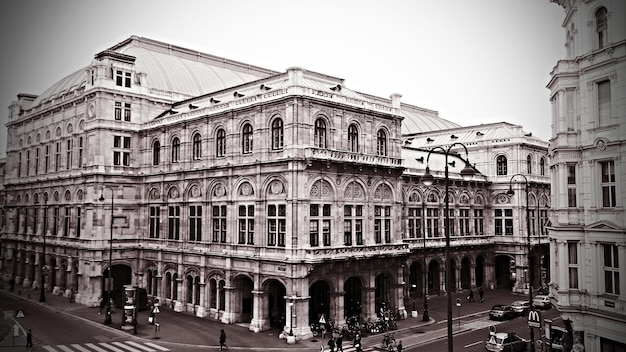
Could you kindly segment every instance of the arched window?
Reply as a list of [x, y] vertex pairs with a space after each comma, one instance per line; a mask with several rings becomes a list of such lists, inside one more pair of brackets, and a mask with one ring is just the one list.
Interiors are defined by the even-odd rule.
[[282, 119], [278, 118], [276, 118], [272, 123], [272, 149], [276, 150], [281, 149], [283, 148], [284, 138], [283, 123]]
[[595, 15], [596, 29], [598, 41], [598, 49], [601, 49], [605, 47], [607, 43], [607, 30], [608, 26], [607, 21], [607, 11], [605, 7], [601, 7], [596, 11]]
[[499, 155], [496, 160], [497, 171], [497, 175], [507, 175], [507, 158], [503, 155]]
[[532, 174], [532, 157], [530, 154], [528, 155], [527, 156], [526, 164], [527, 168], [527, 173], [528, 175]]
[[357, 126], [355, 124], [351, 124], [348, 129], [348, 140], [349, 150], [352, 152], [359, 152], [359, 142], [358, 140], [359, 138]]
[[319, 118], [315, 121], [314, 140], [314, 146], [318, 148], [326, 148], [327, 145], [326, 140], [326, 124], [324, 120], [320, 118]]
[[253, 148], [253, 131], [252, 126], [248, 123], [243, 126], [242, 133], [242, 153], [247, 154], [251, 153]]
[[387, 154], [387, 139], [385, 131], [381, 129], [381, 130], [378, 131], [377, 136], [377, 155], [386, 156]]
[[218, 157], [222, 157], [225, 155], [226, 147], [226, 134], [224, 129], [220, 128], [217, 132], [216, 141], [216, 156]]
[[171, 161], [172, 163], [176, 163], [179, 162], [180, 158], [180, 142], [179, 138], [175, 137], [172, 141]]
[[202, 148], [201, 137], [198, 133], [193, 136], [193, 160], [200, 160], [201, 158], [202, 152]]
[[153, 144], [153, 165], [159, 165], [160, 161], [160, 150], [161, 148], [160, 143], [159, 141], [155, 141]]
[[539, 166], [540, 170], [540, 174], [541, 176], [545, 176], [545, 158], [541, 157], [540, 160]]

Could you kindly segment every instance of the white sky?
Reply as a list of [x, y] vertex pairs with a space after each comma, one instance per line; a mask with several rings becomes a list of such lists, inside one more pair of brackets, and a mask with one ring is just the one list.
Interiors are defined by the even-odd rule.
[[[504, 121], [523, 126], [525, 131], [546, 140], [551, 137], [549, 92], [545, 87], [549, 80], [549, 72], [564, 54], [564, 32], [560, 26], [565, 16], [563, 9], [549, 0], [269, 0], [144, 1], [134, 0], [95, 1], [69, 0], [3, 0], [0, 4], [0, 43], [2, 47], [0, 71], [0, 117], [4, 122], [8, 117], [8, 106], [18, 93], [40, 94], [64, 76], [90, 63], [95, 54], [133, 35], [142, 36], [179, 46], [279, 71], [296, 66], [345, 79], [345, 85], [351, 89], [383, 97], [400, 92], [403, 102], [439, 111], [440, 116], [464, 126]], [[0, 157], [6, 157], [6, 127], [0, 128]]]

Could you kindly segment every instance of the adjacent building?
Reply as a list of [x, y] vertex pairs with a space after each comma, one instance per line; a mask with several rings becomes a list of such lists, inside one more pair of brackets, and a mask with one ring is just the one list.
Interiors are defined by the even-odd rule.
[[588, 351], [626, 351], [626, 250], [626, 164], [623, 160], [626, 156], [626, 21], [626, 2], [608, 0], [598, 1], [552, 0], [566, 10], [562, 26], [565, 30], [565, 57], [558, 61], [551, 73], [552, 78], [548, 84], [552, 105], [552, 137], [550, 141], [552, 206], [550, 237], [551, 264], [551, 293], [564, 320], [571, 322], [574, 333], [574, 343]]
[[[10, 109], [2, 205], [1, 276], [25, 287], [44, 287], [49, 294], [74, 294], [78, 304], [95, 305], [109, 290], [119, 304], [124, 285], [137, 285], [175, 310], [228, 323], [247, 323], [254, 332], [278, 327], [301, 337], [312, 334], [309, 325], [323, 315], [341, 325], [349, 315], [373, 320], [383, 307], [404, 318], [408, 310], [421, 309], [424, 295], [445, 293], [444, 227], [450, 223], [453, 290], [505, 287], [522, 292], [548, 281], [550, 257], [546, 230], [550, 201], [548, 143], [524, 132], [521, 126], [501, 123], [464, 127], [439, 117], [437, 112], [402, 102], [399, 93], [383, 98], [350, 89], [342, 79], [296, 67], [278, 72], [136, 36], [96, 54], [91, 63], [64, 78], [40, 95], [20, 94]], [[468, 182], [458, 174], [468, 160], [478, 174]], [[429, 187], [420, 182], [427, 165], [439, 181]], [[450, 168], [449, 194], [444, 193], [444, 168]], [[434, 146], [453, 146], [445, 166], [445, 156]], [[447, 199], [450, 213], [443, 213]], [[112, 273], [112, 287], [105, 284]]]

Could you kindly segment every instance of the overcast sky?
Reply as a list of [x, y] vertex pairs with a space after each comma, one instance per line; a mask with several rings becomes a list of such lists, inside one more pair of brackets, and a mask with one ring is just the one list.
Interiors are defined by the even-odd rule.
[[[256, 1], [249, 0], [163, 1], [3, 0], [0, 4], [0, 41], [2, 48], [0, 67], [0, 119], [8, 119], [8, 106], [18, 93], [40, 94], [64, 76], [90, 63], [95, 54], [133, 35], [142, 36], [199, 51], [279, 71], [295, 66], [345, 79], [347, 88], [383, 97], [399, 92], [404, 102], [439, 111], [440, 116], [464, 126], [504, 121], [523, 126], [525, 131], [546, 140], [551, 136], [549, 92], [546, 88], [551, 70], [559, 59], [564, 57], [563, 8], [547, 0], [465, 0], [278, 0]], [[0, 137], [0, 157], [6, 156], [6, 128], [2, 127]]]

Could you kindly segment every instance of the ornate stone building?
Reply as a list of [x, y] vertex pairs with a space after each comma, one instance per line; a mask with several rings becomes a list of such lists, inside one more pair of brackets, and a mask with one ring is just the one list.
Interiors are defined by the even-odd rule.
[[551, 293], [563, 319], [571, 322], [576, 342], [587, 351], [622, 351], [626, 350], [626, 260], [626, 177], [625, 149], [626, 123], [626, 42], [626, 2], [605, 0], [600, 1], [552, 0], [566, 10], [562, 26], [565, 30], [565, 57], [557, 63], [551, 73], [552, 77], [548, 85], [551, 94], [552, 110], [551, 167], [552, 209], [550, 234], [551, 268]]
[[[461, 141], [468, 148], [470, 161], [479, 175], [466, 182], [458, 176], [465, 163], [463, 153], [449, 156], [450, 184], [449, 205], [454, 291], [480, 285], [525, 290], [529, 284], [526, 246], [527, 230], [532, 230], [533, 257], [547, 256], [545, 226], [550, 192], [545, 172], [547, 143], [523, 132], [521, 127], [505, 123], [463, 127], [440, 118], [437, 112], [403, 103], [398, 93], [385, 99], [349, 89], [342, 79], [295, 67], [277, 72], [139, 37], [132, 37], [96, 55], [91, 63], [66, 77], [39, 96], [20, 94], [10, 109], [3, 200], [1, 267], [4, 280], [14, 277], [20, 286], [44, 287], [53, 294], [75, 293], [77, 302], [93, 306], [105, 292], [105, 279], [112, 269], [114, 300], [120, 302], [123, 285], [137, 285], [178, 311], [228, 323], [248, 323], [252, 331], [264, 330], [276, 325], [302, 337], [311, 334], [309, 325], [323, 314], [341, 324], [351, 315], [374, 319], [383, 303], [404, 317], [408, 306], [424, 295], [445, 292], [444, 225], [444, 156], [430, 148]], [[527, 205], [516, 173], [527, 175], [532, 229], [525, 227]], [[439, 181], [428, 187], [420, 181], [427, 163]], [[536, 287], [547, 269], [534, 264]], [[511, 184], [517, 190], [515, 197], [505, 194]]]

